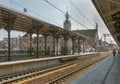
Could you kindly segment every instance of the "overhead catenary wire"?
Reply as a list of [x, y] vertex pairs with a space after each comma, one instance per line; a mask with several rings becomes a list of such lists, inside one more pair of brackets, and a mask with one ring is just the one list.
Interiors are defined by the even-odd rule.
[[[56, 24], [56, 25], [60, 25], [59, 24], [52, 20], [48, 18], [43, 16], [29, 8], [27, 8], [20, 4], [12, 0], [11, 2], [12, 2], [20, 7], [21, 7], [25, 10], [26, 10], [27, 13], [27, 9], [28, 10], [38, 16], [50, 21]], [[24, 10], [24, 12], [25, 12], [25, 11]]]
[[65, 12], [64, 12], [54, 5], [47, 0], [43, 0], [46, 2], [50, 5], [52, 6], [58, 10], [62, 13], [65, 14]]
[[[65, 15], [66, 13], [57, 7], [47, 0], [44, 0], [44, 1], [59, 11], [63, 14]], [[69, 14], [70, 18], [82, 26], [87, 29], [89, 29], [89, 28], [80, 22], [78, 21]]]
[[[84, 15], [74, 3], [70, 0], [69, 0], [71, 4], [72, 5], [76, 8], [81, 15], [89, 22], [90, 25], [91, 23], [91, 26], [95, 27], [95, 25], [93, 25], [89, 19]], [[101, 34], [102, 34], [100, 31], [98, 32]]]
[[[44, 0], [44, 1], [59, 11], [63, 14], [67, 14], [66, 13], [57, 7], [47, 0]], [[69, 14], [70, 18], [82, 26], [87, 29], [89, 29], [89, 28], [80, 22], [78, 21]], [[87, 17], [81, 12], [84, 18], [86, 18], [87, 20], [93, 27], [95, 26], [89, 21], [89, 18], [88, 20]], [[100, 34], [100, 31], [99, 32]]]
[[[45, 17], [40, 15], [40, 14], [32, 10], [27, 8], [29, 10], [30, 11], [39, 16], [47, 19], [48, 21], [48, 18]], [[22, 5], [14, 1], [11, 2], [17, 3], [15, 4], [23, 8], [25, 8], [27, 7], [25, 7]], [[83, 26], [84, 26], [84, 23], [83, 25], [81, 23], [75, 19], [74, 22], [76, 20], [76, 22], [82, 25]], [[49, 0], [45, 0], [47, 1]], [[72, 17], [71, 15], [70, 17]], [[55, 21], [54, 23], [56, 23]], [[55, 5], [55, 7], [56, 7], [56, 6]], [[65, 15], [65, 12], [64, 13]], [[74, 18], [73, 17], [73, 19], [74, 19]], [[49, 20], [50, 20], [51, 19], [49, 19]], [[52, 22], [53, 22], [53, 21], [52, 20]], [[85, 26], [85, 27], [86, 27], [87, 26]], [[87, 27], [87, 29], [88, 29], [88, 28]], [[99, 30], [99, 32], [100, 32], [100, 31]]]
[[79, 9], [71, 0], [69, 0], [71, 4], [72, 5], [73, 5], [80, 14], [86, 19], [89, 23], [90, 24], [94, 27], [94, 26], [90, 21]]

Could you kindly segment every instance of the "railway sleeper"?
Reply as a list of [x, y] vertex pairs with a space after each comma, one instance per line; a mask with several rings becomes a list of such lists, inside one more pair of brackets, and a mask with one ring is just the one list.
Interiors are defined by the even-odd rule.
[[[38, 82], [36, 84], [38, 83], [41, 84], [39, 83], [44, 84], [47, 82], [49, 82], [49, 81], [61, 76], [62, 75], [64, 75], [79, 68], [78, 66], [82, 63], [77, 63], [79, 64], [73, 65], [70, 67], [58, 70], [56, 70], [52, 72], [43, 74], [43, 75], [38, 76], [31, 79], [25, 80], [28, 81], [20, 84], [23, 84], [31, 84], [31, 80], [33, 83], [33, 81]], [[21, 83], [19, 82], [18, 84], [19, 84]], [[80, 67], [81, 67], [81, 66], [80, 65]], [[34, 78], [35, 78], [35, 79], [34, 80]], [[30, 82], [29, 83], [29, 81], [30, 81]]]

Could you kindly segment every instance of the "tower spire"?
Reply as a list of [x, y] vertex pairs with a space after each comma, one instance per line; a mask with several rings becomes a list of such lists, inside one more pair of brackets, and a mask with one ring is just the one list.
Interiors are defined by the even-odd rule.
[[96, 23], [96, 28], [98, 31], [98, 23]]
[[65, 17], [66, 18], [64, 22], [64, 29], [71, 30], [71, 22], [69, 20], [70, 14], [69, 16], [68, 12], [67, 10]]
[[69, 16], [68, 11], [67, 11], [65, 16], [67, 21], [69, 21]]

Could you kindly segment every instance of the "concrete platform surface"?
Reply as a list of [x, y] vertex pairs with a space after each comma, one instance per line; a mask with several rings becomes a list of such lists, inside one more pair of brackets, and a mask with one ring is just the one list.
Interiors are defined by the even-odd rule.
[[116, 56], [114, 59], [113, 56], [111, 56], [107, 58], [103, 61], [101, 62], [97, 65], [91, 70], [83, 75], [79, 77], [75, 80], [70, 83], [71, 84], [120, 84], [120, 55], [116, 55]]

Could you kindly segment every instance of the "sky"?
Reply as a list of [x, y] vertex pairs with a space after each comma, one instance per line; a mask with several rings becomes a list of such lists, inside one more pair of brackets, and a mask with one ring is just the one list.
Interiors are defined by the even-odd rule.
[[[69, 15], [78, 21], [79, 21], [80, 24], [79, 24], [72, 19], [70, 17], [71, 25], [72, 23], [71, 29], [74, 30], [78, 29], [78, 30], [95, 29], [95, 26], [97, 22], [98, 24], [98, 29], [100, 37], [100, 39], [103, 34], [109, 34], [109, 32], [107, 28], [99, 15], [96, 10], [94, 6], [91, 1], [92, 0], [0, 0], [0, 4], [2, 4], [6, 6], [22, 12], [35, 17], [46, 22], [53, 24], [62, 28], [63, 28], [63, 23], [65, 19], [65, 14], [62, 13], [52, 6], [45, 1], [47, 1], [49, 2], [58, 8], [62, 11], [66, 13], [67, 10], [69, 14]], [[0, 40], [5, 37], [7, 37], [7, 32], [3, 30], [0, 30]], [[12, 31], [11, 34], [12, 37], [17, 37], [15, 36], [23, 35], [23, 33], [21, 32]], [[111, 37], [108, 37], [107, 39], [110, 43], [112, 39], [113, 40]], [[27, 12], [23, 12], [23, 8], [26, 8], [27, 10]], [[75, 8], [76, 7], [78, 8]], [[85, 26], [82, 26], [83, 25]]]

